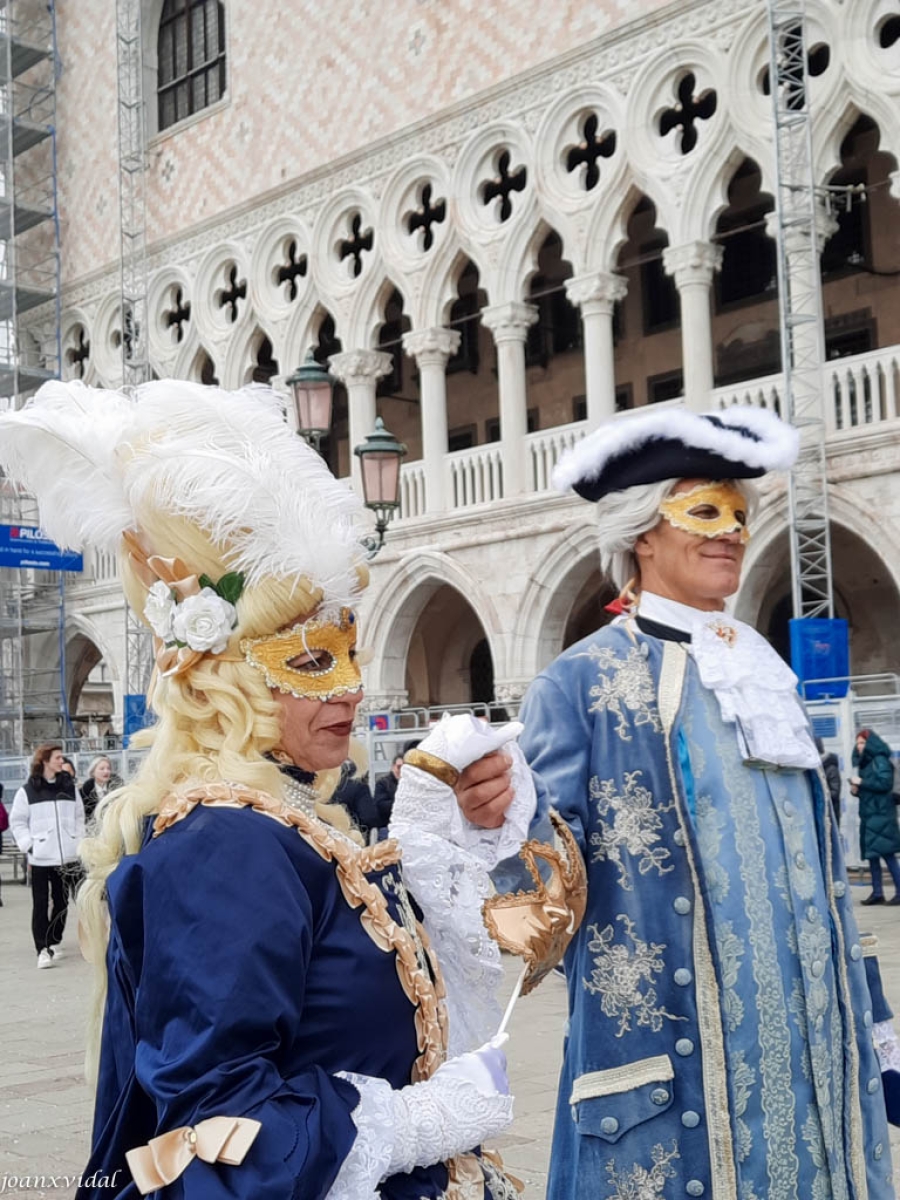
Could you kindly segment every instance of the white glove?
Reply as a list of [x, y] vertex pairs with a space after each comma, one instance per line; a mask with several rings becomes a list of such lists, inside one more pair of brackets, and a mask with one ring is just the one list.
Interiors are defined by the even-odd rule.
[[431, 754], [454, 767], [460, 772], [473, 763], [519, 737], [525, 727], [519, 722], [509, 722], [497, 729], [469, 714], [452, 715], [445, 713], [440, 721], [419, 744], [418, 749]]
[[[486, 1139], [501, 1132], [509, 1126], [513, 1117], [513, 1099], [508, 1093], [505, 1056], [500, 1048], [508, 1035], [503, 1035], [475, 1051], [450, 1060], [438, 1069], [431, 1079], [393, 1091], [384, 1080], [341, 1072], [360, 1092], [360, 1110], [369, 1105], [378, 1112], [381, 1137], [393, 1140], [382, 1179], [445, 1161], [459, 1154], [471, 1152]], [[361, 1126], [359, 1108], [353, 1120]]]

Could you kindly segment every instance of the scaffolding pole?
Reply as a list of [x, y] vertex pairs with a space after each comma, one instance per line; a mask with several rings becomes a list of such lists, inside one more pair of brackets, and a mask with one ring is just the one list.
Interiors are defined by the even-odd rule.
[[[147, 161], [144, 111], [141, 0], [116, 0], [118, 98], [120, 233], [121, 257], [121, 338], [123, 386], [138, 386], [149, 379], [145, 185]], [[153, 659], [151, 633], [125, 605], [125, 656], [126, 672], [124, 730], [126, 734], [144, 725], [143, 702], [149, 683]]]
[[[0, 5], [0, 409], [19, 409], [27, 395], [60, 372], [60, 269], [56, 169], [56, 85], [58, 70], [54, 3], [43, 0], [8, 0]], [[68, 725], [65, 647], [65, 592], [62, 572], [26, 566], [0, 567], [0, 752], [19, 756], [34, 742], [63, 737]], [[9, 479], [0, 478], [0, 524], [10, 527], [8, 535], [39, 524], [35, 500]], [[51, 314], [35, 331], [23, 328], [23, 319], [28, 314]]]
[[804, 0], [768, 0], [771, 90], [775, 128], [777, 254], [785, 415], [800, 432], [800, 455], [790, 478], [789, 490], [793, 617], [834, 617], [825, 442], [826, 429], [823, 378], [824, 346], [818, 230], [821, 213], [814, 179], [805, 28]]

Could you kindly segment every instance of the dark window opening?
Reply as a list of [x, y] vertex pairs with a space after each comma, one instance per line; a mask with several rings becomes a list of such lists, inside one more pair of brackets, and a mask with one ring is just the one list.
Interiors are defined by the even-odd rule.
[[218, 386], [219, 380], [216, 375], [216, 370], [215, 365], [211, 357], [205, 352], [200, 363], [199, 374], [201, 383], [207, 386]]
[[680, 305], [677, 287], [673, 278], [664, 269], [662, 252], [669, 242], [665, 236], [643, 244], [639, 251], [641, 259], [640, 273], [644, 334], [650, 334], [670, 328], [679, 321]]
[[224, 4], [217, 0], [165, 0], [159, 24], [157, 45], [158, 63], [157, 103], [158, 107], [158, 128], [163, 130], [217, 102], [226, 92], [226, 65]]
[[477, 703], [492, 704], [494, 697], [494, 671], [491, 653], [486, 639], [482, 639], [475, 647], [471, 654], [469, 666], [470, 672], [470, 703]]
[[653, 404], [682, 397], [684, 391], [683, 372], [680, 370], [658, 374], [647, 379], [647, 385], [648, 403]]
[[448, 451], [451, 453], [472, 448], [477, 445], [477, 429], [475, 425], [470, 425], [450, 430], [448, 436]]
[[256, 364], [252, 372], [252, 382], [267, 384], [273, 377], [279, 373], [279, 364], [274, 358], [272, 343], [267, 336], [263, 336], [256, 353]]
[[620, 412], [629, 410], [634, 407], [632, 386], [629, 382], [616, 387], [615, 394], [615, 411]]
[[479, 368], [479, 332], [481, 324], [480, 313], [481, 304], [478, 290], [479, 272], [470, 260], [460, 275], [457, 287], [458, 297], [450, 309], [449, 326], [460, 333], [460, 344], [455, 354], [449, 360], [445, 371], [449, 375], [464, 371], [477, 375]]
[[397, 396], [403, 391], [404, 369], [402, 343], [402, 333], [410, 328], [410, 322], [403, 312], [403, 298], [399, 290], [394, 290], [385, 306], [385, 318], [380, 330], [378, 340], [379, 348], [391, 355], [392, 365], [390, 372], [379, 379], [376, 389], [376, 396], [381, 397]]

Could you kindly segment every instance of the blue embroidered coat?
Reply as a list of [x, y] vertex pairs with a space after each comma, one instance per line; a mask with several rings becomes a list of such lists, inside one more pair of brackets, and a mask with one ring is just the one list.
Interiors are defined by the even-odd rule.
[[[111, 927], [107, 962], [109, 978], [91, 1156], [76, 1200], [139, 1200], [124, 1154], [161, 1134], [217, 1115], [254, 1117], [262, 1127], [241, 1166], [194, 1160], [173, 1184], [152, 1195], [170, 1200], [324, 1200], [354, 1142], [357, 1090], [336, 1074], [343, 1071], [384, 1078], [397, 1089], [435, 1068], [443, 1054], [433, 980], [417, 979], [418, 1008], [403, 985], [397, 955], [383, 936], [385, 922], [412, 946], [410, 904], [400, 883], [399, 848], [393, 841], [366, 850], [350, 847], [344, 865], [330, 852], [328, 827], [310, 819], [311, 836], [247, 807], [197, 807], [118, 866], [107, 882]], [[383, 1200], [435, 1200], [453, 1192], [446, 1164], [385, 1180], [378, 1191]], [[420, 941], [412, 951], [414, 968], [433, 977], [434, 967]]]
[[820, 779], [812, 772], [763, 770], [742, 764], [733, 728], [723, 724], [715, 697], [703, 688], [685, 646], [647, 634], [632, 622], [606, 628], [567, 651], [532, 684], [523, 711], [523, 748], [539, 781], [542, 804], [553, 803], [574, 830], [586, 859], [589, 888], [587, 913], [566, 957], [570, 1011], [547, 1195], [557, 1200], [698, 1196], [727, 1200], [888, 1200], [893, 1194], [881, 1077], [871, 1038], [872, 1008], [835, 827]]

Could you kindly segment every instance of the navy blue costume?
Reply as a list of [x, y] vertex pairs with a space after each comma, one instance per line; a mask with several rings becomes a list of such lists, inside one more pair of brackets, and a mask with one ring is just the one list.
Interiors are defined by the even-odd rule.
[[[173, 1184], [156, 1194], [170, 1200], [324, 1200], [357, 1136], [352, 1116], [359, 1099], [355, 1087], [335, 1074], [344, 1070], [385, 1079], [396, 1089], [408, 1085], [421, 1047], [417, 1042], [414, 1006], [401, 984], [395, 952], [381, 948], [360, 922], [367, 906], [352, 906], [335, 864], [295, 828], [248, 808], [196, 808], [117, 867], [107, 883], [111, 926], [108, 954], [108, 985], [91, 1160], [83, 1175], [119, 1173], [116, 1188], [81, 1189], [78, 1200], [137, 1197], [124, 1153], [158, 1135], [218, 1115], [255, 1117], [263, 1125], [241, 1166], [193, 1162]], [[378, 1192], [386, 1200], [428, 1200], [445, 1195], [449, 1169], [442, 1164], [385, 1180]], [[379, 888], [394, 922], [403, 923], [398, 896], [399, 866], [391, 863], [364, 876]]]

